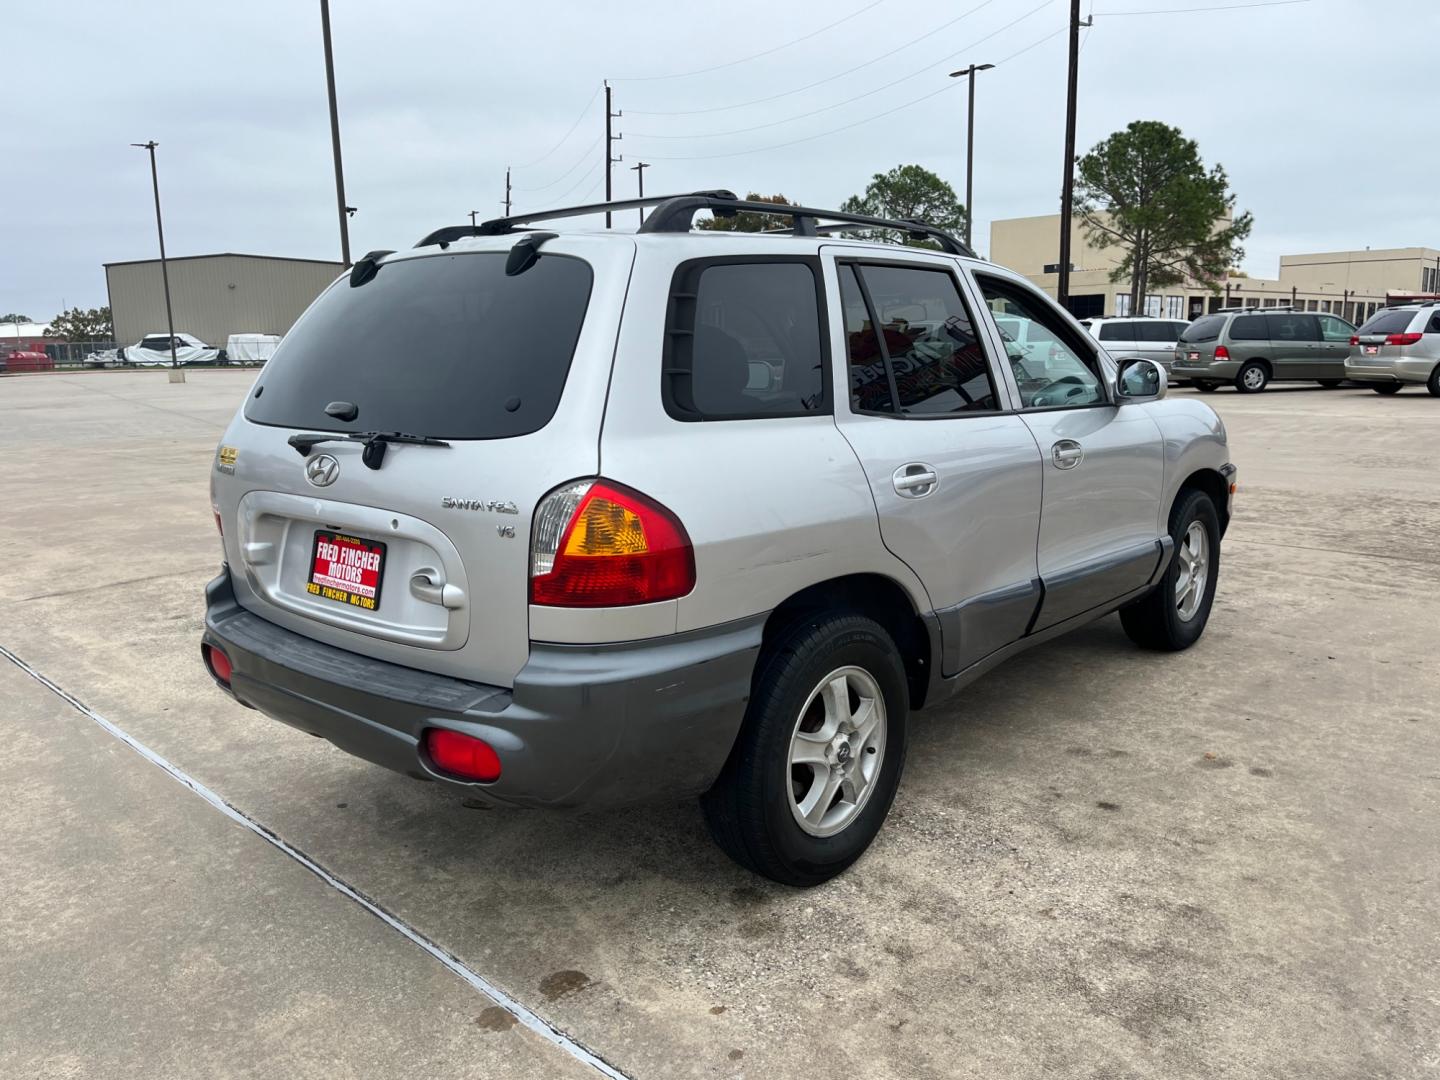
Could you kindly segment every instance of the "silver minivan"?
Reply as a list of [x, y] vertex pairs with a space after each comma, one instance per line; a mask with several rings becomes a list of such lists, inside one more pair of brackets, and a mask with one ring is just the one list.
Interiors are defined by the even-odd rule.
[[[586, 807], [700, 796], [712, 837], [740, 864], [782, 882], [812, 886], [860, 857], [885, 819], [906, 759], [908, 714], [944, 701], [1011, 655], [1117, 610], [1128, 636], [1146, 649], [1181, 650], [1199, 639], [1211, 610], [1236, 478], [1221, 420], [1199, 400], [1166, 397], [1166, 372], [1146, 359], [1112, 360], [1064, 311], [1019, 275], [974, 258], [958, 240], [933, 227], [785, 205], [792, 228], [772, 234], [691, 230], [694, 214], [777, 213], [775, 206], [711, 192], [553, 211], [436, 231], [407, 252], [372, 252], [323, 293], [286, 336], [221, 438], [210, 476], [225, 565], [209, 587], [201, 654], [216, 684], [238, 701], [362, 758], [496, 807]], [[540, 231], [553, 219], [652, 207], [640, 231]], [[848, 240], [825, 234], [835, 223], [928, 238], [942, 251]]]
[[1425, 385], [1431, 395], [1440, 397], [1440, 304], [1434, 301], [1394, 305], [1377, 312], [1357, 330], [1352, 340], [1345, 371], [1351, 380], [1369, 386], [1382, 395], [1397, 393], [1406, 385]]
[[1189, 323], [1185, 321], [1164, 319], [1147, 316], [1084, 319], [1080, 322], [1112, 356], [1118, 359], [1135, 356], [1149, 359], [1161, 365], [1169, 372], [1174, 358], [1176, 345]]

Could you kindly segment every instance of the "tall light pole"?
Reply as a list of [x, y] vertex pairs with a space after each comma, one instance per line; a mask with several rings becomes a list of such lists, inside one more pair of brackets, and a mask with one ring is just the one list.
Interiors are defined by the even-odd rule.
[[328, 0], [320, 0], [322, 28], [335, 176], [342, 259], [345, 268], [349, 269], [351, 265], [348, 231], [348, 215], [345, 195], [333, 58]]
[[146, 149], [149, 153], [162, 275], [162, 280], [165, 300], [172, 364], [169, 374], [169, 383], [185, 383], [184, 371], [180, 368], [176, 351], [171, 296], [168, 281], [168, 269], [164, 242], [158, 183], [158, 174], [155, 153], [158, 143], [152, 139], [144, 143], [130, 144], [134, 147]]
[[975, 104], [975, 73], [993, 68], [994, 64], [972, 65], [967, 68], [950, 73], [950, 77], [955, 78], [965, 77], [969, 79], [967, 137], [966, 176], [965, 230], [964, 237], [966, 245], [973, 250], [972, 234], [973, 216], [973, 180]]
[[[639, 198], [643, 199], [644, 195], [643, 188], [643, 171], [651, 165], [642, 161], [630, 167], [632, 171], [637, 171], [637, 193]], [[639, 209], [640, 224], [643, 225], [645, 217], [644, 209], [642, 205]]]
[[[623, 137], [613, 133], [612, 120], [620, 117], [622, 113], [613, 110], [612, 90], [607, 79], [604, 83], [605, 113], [605, 167], [604, 182], [606, 203], [612, 201], [613, 194], [612, 181], [612, 166], [623, 161], [623, 155], [617, 156], [613, 154], [613, 143]], [[612, 228], [612, 213], [607, 210], [605, 214], [606, 229]]]
[[1080, 14], [1080, 0], [1072, 0], [1069, 29], [1069, 60], [1065, 141], [1065, 163], [1061, 203], [1059, 275], [1057, 286], [1057, 297], [1062, 307], [1069, 308], [1069, 292], [1071, 257], [1071, 221], [1073, 209], [1073, 188], [1076, 130], [1079, 36], [1080, 28], [1089, 26], [1092, 20], [1082, 20]]

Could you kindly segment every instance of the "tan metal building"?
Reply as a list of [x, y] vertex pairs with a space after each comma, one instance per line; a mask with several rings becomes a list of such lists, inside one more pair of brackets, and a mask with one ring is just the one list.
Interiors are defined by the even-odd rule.
[[[232, 333], [284, 334], [316, 296], [342, 272], [340, 262], [227, 253], [167, 259], [175, 331], [194, 335], [209, 345], [222, 349]], [[166, 309], [159, 259], [104, 264], [117, 344], [128, 345], [139, 341], [147, 334], [166, 331]]]
[[[1191, 319], [1224, 306], [1265, 307], [1296, 303], [1312, 311], [1334, 312], [1358, 324], [1384, 304], [1388, 293], [1440, 292], [1440, 249], [1418, 247], [1281, 256], [1277, 279], [1232, 275], [1218, 281], [1218, 296], [1196, 281], [1164, 288], [1146, 297], [1144, 314], [1173, 319]], [[994, 221], [991, 226], [990, 257], [996, 262], [1017, 271], [1054, 296], [1058, 285], [1059, 214]], [[1109, 276], [1123, 256], [1117, 249], [1090, 246], [1077, 219], [1072, 227], [1071, 307], [1080, 317], [1130, 315], [1128, 281], [1112, 282]]]

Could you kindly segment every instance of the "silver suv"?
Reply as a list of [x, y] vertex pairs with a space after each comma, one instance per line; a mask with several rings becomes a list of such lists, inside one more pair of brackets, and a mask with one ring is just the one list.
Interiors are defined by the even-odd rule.
[[1419, 303], [1405, 303], [1383, 309], [1361, 326], [1353, 337], [1346, 372], [1349, 379], [1367, 385], [1382, 394], [1394, 394], [1407, 385], [1425, 385], [1431, 395], [1440, 397], [1440, 302], [1428, 301]]
[[[786, 206], [792, 227], [769, 234], [690, 231], [697, 211], [776, 213], [775, 206], [713, 192], [562, 210], [437, 231], [409, 252], [372, 252], [321, 295], [282, 342], [222, 438], [211, 477], [226, 566], [209, 588], [202, 657], [217, 683], [241, 702], [363, 758], [493, 805], [588, 807], [699, 795], [714, 839], [739, 863], [779, 881], [809, 886], [839, 873], [863, 852], [882, 824], [901, 777], [910, 711], [941, 702], [1011, 655], [1119, 609], [1126, 632], [1143, 647], [1178, 651], [1199, 638], [1211, 609], [1235, 479], [1220, 419], [1198, 400], [1165, 399], [1166, 374], [1146, 359], [1113, 361], [1067, 314], [1018, 275], [976, 259], [948, 234], [925, 225]], [[537, 231], [539, 221], [653, 206], [639, 233]], [[938, 245], [937, 251], [831, 237], [852, 226], [895, 229]]]

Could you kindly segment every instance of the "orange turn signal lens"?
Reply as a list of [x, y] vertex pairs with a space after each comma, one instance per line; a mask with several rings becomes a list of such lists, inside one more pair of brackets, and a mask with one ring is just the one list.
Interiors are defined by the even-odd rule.
[[640, 555], [650, 551], [644, 524], [639, 514], [630, 508], [603, 496], [596, 496], [587, 501], [572, 525], [563, 550], [565, 555], [590, 556]]

